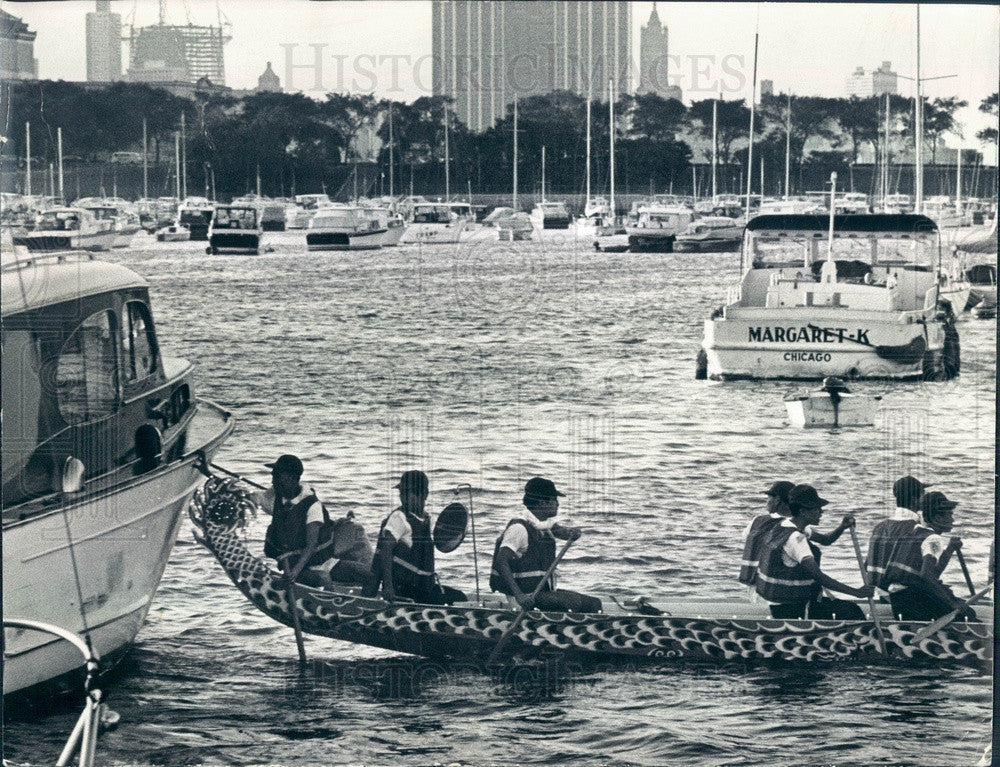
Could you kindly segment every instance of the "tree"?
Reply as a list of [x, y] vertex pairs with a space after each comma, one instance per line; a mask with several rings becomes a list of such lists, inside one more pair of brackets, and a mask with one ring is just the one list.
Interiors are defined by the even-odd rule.
[[[999, 113], [1000, 92], [995, 92], [984, 99], [979, 106], [979, 110], [996, 119]], [[996, 145], [998, 142], [998, 127], [991, 126], [978, 131], [976, 135], [979, 140], [984, 143], [991, 143]]]
[[957, 110], [968, 106], [968, 102], [952, 95], [952, 97], [936, 98], [925, 105], [923, 118], [925, 139], [931, 141], [932, 155], [932, 164], [936, 164], [936, 153], [941, 136], [945, 133], [952, 133], [962, 138], [961, 128], [955, 120], [954, 115]]
[[646, 138], [655, 141], [673, 141], [678, 128], [683, 124], [687, 111], [683, 103], [675, 99], [665, 99], [654, 93], [644, 93], [631, 97], [629, 107], [630, 129], [628, 133], [629, 138], [638, 139]]
[[[718, 101], [717, 115], [719, 150], [720, 163], [727, 164], [732, 160], [732, 144], [739, 139], [745, 139], [749, 132], [750, 109], [741, 101]], [[713, 98], [694, 102], [688, 110], [688, 124], [703, 136], [711, 140], [713, 119]]]

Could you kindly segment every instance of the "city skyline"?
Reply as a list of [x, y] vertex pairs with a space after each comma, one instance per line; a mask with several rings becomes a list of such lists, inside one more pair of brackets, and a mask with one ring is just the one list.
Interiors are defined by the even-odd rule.
[[[755, 28], [759, 28], [758, 80], [772, 80], [777, 94], [845, 96], [844, 81], [858, 66], [871, 71], [887, 60], [900, 75], [899, 94], [911, 97], [916, 66], [916, 13], [914, 5], [737, 4], [659, 3], [658, 14], [670, 33], [671, 77], [681, 88], [686, 102], [714, 96], [716, 88], [727, 99], [750, 98]], [[376, 96], [405, 101], [432, 94], [432, 5], [428, 1], [312, 3], [305, 0], [284, 0], [280, 3], [221, 2], [217, 5], [232, 24], [233, 40], [225, 48], [227, 86], [252, 90], [269, 59], [284, 88], [320, 97], [327, 91], [373, 92]], [[996, 71], [1000, 69], [999, 10], [991, 6], [928, 6], [921, 6], [922, 34], [921, 66], [923, 78], [955, 77], [925, 81], [926, 97], [957, 95], [970, 103], [955, 116], [964, 127], [964, 139], [949, 136], [949, 144], [982, 149], [974, 133], [991, 122], [977, 108], [980, 101], [996, 89]], [[61, 2], [5, 2], [4, 9], [23, 19], [36, 34], [35, 49], [40, 79], [86, 80], [85, 16], [95, 8], [94, 0], [65, 0]], [[218, 14], [215, 0], [167, 0], [168, 23], [217, 24]], [[110, 6], [127, 23], [143, 26], [157, 22], [158, 4], [155, 0], [113, 1]], [[648, 22], [653, 2], [632, 3], [631, 22], [633, 89], [638, 83], [639, 29]], [[321, 78], [315, 70], [315, 61], [321, 62]]]

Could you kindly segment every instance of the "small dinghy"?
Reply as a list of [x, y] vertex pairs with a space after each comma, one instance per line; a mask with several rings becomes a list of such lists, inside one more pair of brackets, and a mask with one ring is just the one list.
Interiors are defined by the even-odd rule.
[[190, 240], [190, 230], [186, 227], [178, 223], [174, 223], [163, 227], [156, 231], [155, 236], [158, 242], [185, 242]]
[[865, 426], [872, 426], [881, 396], [852, 394], [840, 378], [828, 377], [823, 380], [823, 388], [787, 399], [785, 403], [791, 425], [802, 428], [831, 428]]

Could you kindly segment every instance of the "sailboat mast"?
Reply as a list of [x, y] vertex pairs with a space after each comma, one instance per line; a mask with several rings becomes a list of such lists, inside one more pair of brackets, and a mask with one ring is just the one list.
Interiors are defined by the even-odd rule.
[[745, 213], [746, 220], [749, 221], [750, 217], [750, 207], [752, 184], [752, 171], [753, 167], [752, 163], [756, 96], [758, 52], [758, 44], [759, 34], [755, 32], [753, 77], [750, 110], [749, 141], [748, 147], [747, 170], [747, 179]]
[[148, 200], [148, 149], [147, 126], [147, 119], [145, 116], [143, 119], [143, 198]]
[[516, 213], [518, 209], [517, 203], [518, 189], [518, 100], [515, 93], [514, 102], [513, 131], [513, 191], [512, 208]]
[[718, 139], [717, 135], [718, 131], [718, 100], [713, 98], [712, 129], [712, 195], [713, 203], [717, 198], [717, 157]]
[[181, 199], [180, 164], [180, 136], [179, 132], [175, 131], [175, 193], [178, 199]]
[[545, 174], [546, 156], [546, 147], [543, 145], [541, 149], [541, 199], [544, 203], [546, 199]]
[[445, 156], [444, 160], [445, 164], [445, 192], [446, 202], [450, 202], [450, 163], [449, 140], [448, 111], [447, 104], [444, 105], [444, 150]]
[[920, 57], [920, 8], [918, 3], [916, 7], [916, 92], [915, 121], [916, 125], [915, 138], [916, 142], [915, 151], [915, 205], [914, 212], [918, 214], [922, 212], [923, 198], [923, 118]]
[[186, 144], [186, 129], [185, 114], [182, 110], [180, 118], [181, 124], [181, 166], [182, 188], [184, 198], [187, 199], [187, 181]]
[[25, 135], [26, 163], [25, 193], [29, 198], [32, 194], [32, 182], [31, 151], [31, 137], [30, 122], [26, 122]]
[[610, 210], [612, 218], [616, 216], [615, 195], [615, 160], [614, 143], [615, 131], [614, 108], [614, 87], [613, 80], [609, 80], [609, 124], [610, 146]]
[[885, 210], [885, 201], [889, 193], [890, 163], [889, 165], [890, 147], [890, 96], [888, 92], [885, 95], [884, 141], [883, 164], [882, 174], [883, 178], [882, 191], [882, 209]]
[[788, 93], [786, 105], [786, 142], [785, 165], [784, 192], [785, 199], [788, 199], [790, 195], [789, 187], [790, 183], [790, 143], [791, 121], [791, 95]]
[[956, 184], [955, 211], [961, 217], [962, 191], [962, 149], [960, 146], [957, 150]]
[[62, 127], [57, 127], [57, 141], [58, 163], [58, 181], [59, 197], [63, 205], [66, 204], [64, 185], [63, 160], [63, 152], [62, 131]]
[[586, 206], [589, 207], [591, 195], [591, 99], [588, 94], [586, 105]]
[[388, 118], [389, 120], [389, 196], [394, 199], [394, 169], [393, 126], [393, 111], [392, 104], [390, 101]]

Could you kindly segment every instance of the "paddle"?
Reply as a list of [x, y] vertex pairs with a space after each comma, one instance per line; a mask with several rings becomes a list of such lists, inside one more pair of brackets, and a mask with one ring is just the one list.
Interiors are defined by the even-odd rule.
[[564, 545], [557, 555], [555, 559], [531, 594], [527, 605], [522, 608], [509, 627], [505, 630], [500, 639], [488, 658], [487, 665], [494, 665], [496, 659], [499, 655], [502, 648], [531, 608], [535, 599], [554, 572], [555, 569], [575, 539], [570, 538]]
[[[880, 620], [876, 612], [874, 601], [871, 595], [867, 599], [869, 605], [871, 617], [875, 627], [877, 636], [879, 651], [881, 655], [887, 656], [885, 640]], [[853, 523], [849, 529], [853, 545], [864, 585], [869, 586], [868, 577], [855, 528]]]
[[[907, 344], [898, 346], [878, 345], [850, 336], [845, 336], [841, 339], [874, 349], [877, 356], [904, 364], [913, 364], [922, 358], [926, 349], [926, 344], [922, 336], [917, 336]], [[812, 324], [807, 324], [808, 329], [823, 330]]]
[[922, 641], [949, 624], [966, 608], [980, 601], [993, 587], [992, 583], [959, 604], [955, 609], [915, 633], [911, 640], [911, 644]]
[[960, 549], [956, 549], [955, 554], [961, 567], [963, 574], [971, 595], [975, 595], [975, 589], [963, 554]]
[[296, 595], [294, 583], [287, 575], [288, 556], [292, 553], [284, 555], [281, 561], [281, 568], [287, 579], [286, 594], [289, 603], [299, 660], [301, 666], [305, 666], [307, 662], [300, 620], [296, 608]]

